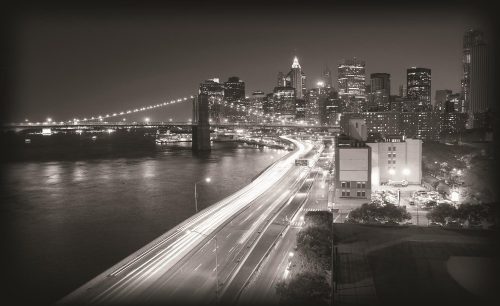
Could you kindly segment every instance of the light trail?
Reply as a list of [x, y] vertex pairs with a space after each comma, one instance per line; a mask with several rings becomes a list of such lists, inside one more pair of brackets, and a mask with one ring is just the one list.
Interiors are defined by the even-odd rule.
[[[128, 301], [157, 281], [160, 277], [205, 240], [214, 235], [215, 230], [247, 207], [250, 203], [283, 178], [288, 171], [293, 167], [296, 159], [312, 148], [311, 144], [306, 145], [288, 137], [281, 137], [295, 144], [297, 150], [269, 167], [265, 172], [247, 186], [230, 196], [207, 208], [184, 222], [170, 235], [157, 241], [130, 261], [121, 266], [108, 275], [121, 278], [90, 300], [94, 303], [99, 303]], [[259, 219], [261, 223], [273, 206], [272, 204]], [[251, 230], [244, 234], [249, 236]], [[284, 194], [280, 199], [288, 195]]]

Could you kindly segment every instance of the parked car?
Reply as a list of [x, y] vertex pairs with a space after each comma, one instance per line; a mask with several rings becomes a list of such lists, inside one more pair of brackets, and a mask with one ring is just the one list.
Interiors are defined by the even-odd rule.
[[442, 224], [438, 222], [430, 222], [429, 225], [431, 227], [442, 227]]

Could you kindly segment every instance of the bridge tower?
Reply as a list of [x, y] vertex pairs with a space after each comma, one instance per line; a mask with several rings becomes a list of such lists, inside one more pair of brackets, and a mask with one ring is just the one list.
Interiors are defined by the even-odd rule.
[[197, 98], [198, 99], [193, 99], [193, 109], [192, 142], [192, 150], [197, 151], [211, 151], [210, 136], [209, 109], [208, 94], [200, 93]]

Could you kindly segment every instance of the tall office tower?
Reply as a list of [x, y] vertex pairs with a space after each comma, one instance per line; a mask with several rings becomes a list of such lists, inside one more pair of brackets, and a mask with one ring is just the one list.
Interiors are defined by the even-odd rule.
[[453, 94], [452, 93], [452, 91], [448, 89], [443, 89], [445, 90], [436, 90], [435, 92], [435, 96], [433, 108], [436, 110], [440, 111], [444, 111], [445, 103], [448, 99], [449, 95]]
[[365, 77], [365, 61], [359, 60], [355, 57], [349, 59], [345, 59], [338, 65], [338, 91], [340, 98], [344, 101], [346, 109], [350, 111], [359, 112], [364, 110], [366, 106]]
[[461, 93], [457, 93], [453, 94], [451, 92], [447, 97], [442, 110], [443, 112], [448, 113], [452, 112], [465, 113], [465, 109], [461, 95]]
[[241, 108], [234, 108], [237, 107], [247, 106], [247, 102], [245, 98], [245, 83], [237, 77], [233, 76], [228, 79], [228, 81], [224, 82], [224, 101], [236, 107], [223, 109], [227, 118], [232, 122], [244, 121], [246, 119], [246, 112], [242, 111], [241, 112]]
[[315, 123], [319, 123], [319, 108], [320, 98], [324, 90], [322, 87], [316, 87], [318, 88], [313, 88], [307, 91], [306, 100], [305, 98], [306, 103], [305, 110], [305, 118], [308, 122]]
[[407, 69], [407, 97], [409, 100], [418, 101], [419, 110], [423, 111], [430, 110], [432, 106], [431, 103], [431, 69], [423, 68], [412, 67]]
[[295, 99], [295, 119], [303, 120], [306, 119], [306, 100], [302, 99]]
[[333, 86], [333, 80], [331, 70], [327, 67], [329, 66], [325, 66], [325, 68], [322, 73], [322, 80], [324, 84], [324, 87], [328, 88], [332, 88]]
[[296, 92], [295, 88], [291, 87], [275, 87], [273, 92], [273, 96], [272, 98], [274, 107], [274, 111], [275, 115], [280, 116], [284, 119], [291, 119], [295, 118], [296, 114]]
[[470, 85], [471, 63], [471, 50], [473, 46], [484, 43], [483, 32], [478, 30], [470, 29], [465, 32], [463, 39], [463, 52], [462, 61], [463, 73], [463, 77], [461, 81], [461, 86], [463, 98], [467, 107], [470, 102]]
[[237, 77], [231, 77], [227, 80], [229, 81], [224, 82], [224, 97], [226, 101], [231, 102], [244, 101], [245, 97], [245, 82], [244, 82]]
[[390, 111], [390, 74], [386, 73], [372, 73], [370, 76], [370, 97], [369, 102], [368, 111]]
[[263, 103], [263, 108], [264, 114], [274, 116], [276, 111], [276, 107], [274, 101], [274, 92], [273, 92], [266, 95], [264, 100]]
[[294, 57], [290, 72], [287, 75], [285, 79], [286, 81], [286, 86], [295, 88], [296, 90], [296, 98], [299, 99], [303, 99], [306, 93], [306, 86], [305, 81], [306, 77], [302, 70], [297, 57]]
[[334, 90], [326, 91], [325, 95], [321, 95], [319, 102], [319, 110], [320, 124], [325, 125], [323, 124], [337, 125], [340, 121], [341, 115], [344, 111], [344, 105], [343, 101], [339, 97], [338, 92]]
[[469, 111], [473, 113], [481, 113], [485, 112], [491, 108], [489, 93], [490, 95], [489, 83], [491, 78], [490, 73], [488, 48], [485, 43], [479, 43], [471, 47], [470, 52], [470, 80]]
[[[258, 123], [262, 122], [262, 117], [261, 113], [263, 110], [264, 102], [265, 104], [266, 95], [264, 92], [260, 91], [254, 91], [250, 97], [249, 100], [249, 107], [251, 108], [251, 112], [248, 119], [251, 121], [249, 122], [254, 122]], [[254, 113], [257, 112], [257, 114]]]
[[338, 69], [338, 92], [341, 97], [346, 95], [358, 97], [365, 98], [365, 61], [359, 60], [355, 57], [349, 59], [345, 59], [339, 64]]
[[224, 116], [224, 109], [223, 105], [224, 93], [224, 86], [219, 82], [219, 78], [212, 78], [214, 79], [209, 79], [200, 84], [199, 91], [200, 94], [205, 94], [207, 95], [209, 111], [209, 117], [216, 123], [220, 123]]

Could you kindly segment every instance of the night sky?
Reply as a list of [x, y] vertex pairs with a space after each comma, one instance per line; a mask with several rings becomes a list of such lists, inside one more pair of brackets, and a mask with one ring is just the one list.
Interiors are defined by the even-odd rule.
[[[256, 89], [269, 93], [275, 85], [277, 72], [289, 72], [294, 55], [298, 56], [301, 65], [308, 78], [308, 88], [315, 84], [326, 64], [331, 68], [336, 83], [337, 65], [342, 58], [355, 56], [366, 61], [367, 80], [372, 72], [386, 72], [391, 74], [392, 93], [397, 94], [399, 85], [405, 83], [405, 68], [412, 66], [432, 68], [432, 97], [437, 89], [450, 89], [456, 92], [460, 90], [462, 42], [463, 31], [471, 27], [480, 27], [488, 33], [488, 23], [477, 10], [463, 6], [416, 7], [347, 7], [325, 6], [318, 2], [308, 6], [302, 2], [265, 7], [261, 5], [233, 6], [226, 2], [209, 5], [194, 4], [174, 7], [163, 5], [121, 6], [117, 4], [104, 7], [93, 6], [18, 8], [9, 23], [10, 45], [12, 51], [9, 108], [9, 121], [43, 120], [49, 116], [58, 121], [124, 110], [197, 93], [199, 83], [208, 78], [218, 77], [224, 80], [231, 76], [238, 76], [246, 82], [247, 96]], [[191, 116], [191, 104], [185, 104], [147, 115], [153, 120], [185, 120]]]

